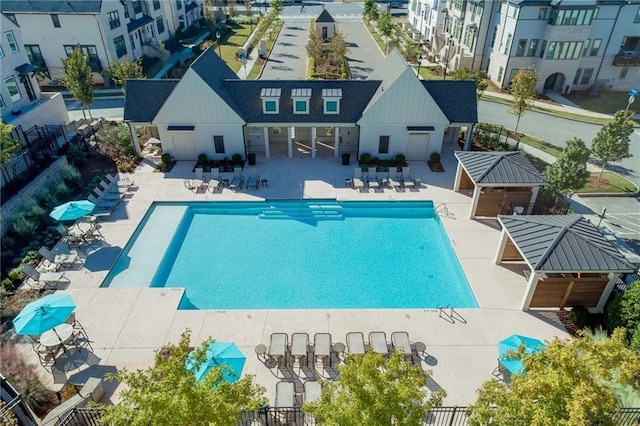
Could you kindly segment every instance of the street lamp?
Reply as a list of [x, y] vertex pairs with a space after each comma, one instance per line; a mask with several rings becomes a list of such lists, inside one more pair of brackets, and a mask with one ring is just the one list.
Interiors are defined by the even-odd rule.
[[421, 54], [419, 54], [417, 58], [418, 62], [418, 66], [417, 73], [418, 79], [421, 79], [420, 71], [421, 67], [421, 62], [423, 58]]
[[450, 58], [450, 50], [454, 43], [454, 37], [452, 36], [449, 36], [448, 40], [447, 38], [446, 48], [447, 46], [445, 58], [444, 77], [443, 79], [446, 80], [448, 67]]
[[215, 36], [216, 38], [216, 42], [218, 46], [219, 52], [219, 57], [222, 58], [221, 51], [221, 35], [222, 35], [220, 30], [216, 30]]
[[640, 93], [638, 90], [634, 89], [633, 89], [627, 94], [629, 94], [628, 103], [625, 111], [628, 111], [631, 105], [635, 100], [635, 97], [639, 95], [640, 95]]

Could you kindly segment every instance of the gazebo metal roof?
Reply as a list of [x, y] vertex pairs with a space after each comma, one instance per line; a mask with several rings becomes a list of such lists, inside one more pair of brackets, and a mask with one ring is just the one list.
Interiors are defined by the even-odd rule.
[[538, 172], [528, 159], [518, 152], [493, 152], [471, 151], [457, 151], [455, 154], [464, 169], [476, 185], [485, 186], [507, 185], [526, 186], [542, 186], [548, 183], [540, 172]]
[[565, 216], [554, 215], [544, 216], [529, 215], [519, 216], [509, 216], [499, 215], [498, 220], [527, 262], [534, 271], [545, 272], [611, 272], [630, 273], [635, 271], [635, 267], [628, 261], [612, 243], [601, 234], [598, 228], [581, 215]]

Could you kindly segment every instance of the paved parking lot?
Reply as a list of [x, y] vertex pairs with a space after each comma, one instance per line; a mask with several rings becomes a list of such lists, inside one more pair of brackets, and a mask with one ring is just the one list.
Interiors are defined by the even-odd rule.
[[325, 7], [336, 21], [338, 28], [344, 35], [349, 51], [347, 55], [353, 79], [364, 79], [385, 59], [383, 54], [361, 21], [362, 11], [362, 5], [354, 3], [306, 3], [303, 5], [287, 5], [281, 15], [284, 23], [260, 80], [304, 79], [306, 74], [306, 63], [307, 57], [306, 46], [308, 42], [310, 20], [319, 15]]

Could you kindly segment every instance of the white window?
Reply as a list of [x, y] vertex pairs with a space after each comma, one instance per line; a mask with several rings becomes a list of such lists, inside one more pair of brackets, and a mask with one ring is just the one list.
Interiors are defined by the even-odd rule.
[[323, 89], [322, 94], [324, 109], [323, 107], [324, 114], [340, 114], [340, 101], [342, 97], [342, 89], [338, 88], [333, 89]]
[[325, 105], [324, 112], [327, 114], [335, 114], [339, 113], [339, 102], [336, 100], [325, 100]]
[[0, 58], [4, 57], [4, 53], [2, 48], [0, 45]]
[[17, 101], [21, 99], [21, 95], [16, 80], [14, 76], [10, 76], [4, 80], [8, 91], [11, 97], [12, 101], [16, 102]]
[[0, 96], [0, 110], [4, 109], [5, 105], [4, 101], [1, 95]]
[[279, 103], [277, 99], [263, 99], [263, 113], [268, 114], [278, 114], [279, 112]]
[[281, 93], [281, 88], [262, 88], [260, 95], [264, 114], [279, 114], [279, 101]]
[[312, 89], [308, 88], [295, 88], [291, 90], [291, 95], [293, 103], [293, 114], [309, 114], [309, 103], [311, 96]]
[[19, 48], [14, 35], [13, 31], [6, 31], [5, 33], [5, 37], [12, 53], [18, 52]]
[[307, 114], [309, 111], [308, 104], [308, 100], [304, 99], [302, 100], [295, 100], [294, 103], [294, 113], [297, 114]]

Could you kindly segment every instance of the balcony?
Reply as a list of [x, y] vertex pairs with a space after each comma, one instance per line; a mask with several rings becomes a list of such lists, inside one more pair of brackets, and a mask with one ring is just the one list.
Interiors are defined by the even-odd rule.
[[640, 66], [640, 51], [623, 51], [614, 57], [613, 64], [615, 66]]

